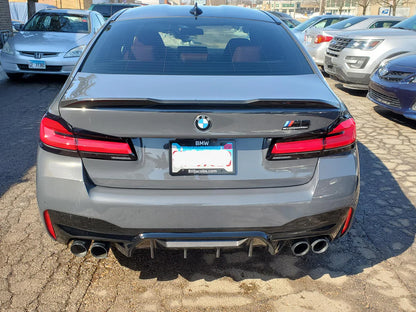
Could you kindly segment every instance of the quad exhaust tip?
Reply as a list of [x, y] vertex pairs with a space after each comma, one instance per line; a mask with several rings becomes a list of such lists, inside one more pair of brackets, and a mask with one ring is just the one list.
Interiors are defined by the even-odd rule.
[[292, 253], [296, 256], [300, 257], [305, 255], [311, 250], [313, 253], [318, 254], [324, 253], [328, 249], [329, 245], [329, 241], [327, 238], [323, 237], [318, 237], [320, 238], [315, 238], [310, 240], [311, 242], [310, 244], [309, 241], [305, 240], [299, 240], [292, 243], [291, 247]]
[[107, 258], [110, 245], [108, 242], [96, 241], [92, 244], [91, 248], [91, 252], [92, 256], [98, 259], [103, 259]]
[[78, 257], [84, 257], [87, 253], [91, 244], [91, 241], [87, 240], [74, 240], [71, 245], [70, 250], [72, 254]]
[[294, 255], [299, 257], [302, 256], [306, 255], [309, 251], [310, 249], [310, 245], [308, 241], [304, 240], [300, 240], [293, 243], [291, 247], [292, 252]]
[[313, 253], [319, 254], [323, 253], [328, 249], [329, 245], [329, 240], [326, 238], [318, 238], [311, 243], [311, 249]]

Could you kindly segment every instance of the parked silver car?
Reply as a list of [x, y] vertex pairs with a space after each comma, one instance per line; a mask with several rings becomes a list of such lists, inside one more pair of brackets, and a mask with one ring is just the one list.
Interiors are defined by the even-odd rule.
[[324, 65], [325, 53], [329, 45], [329, 42], [337, 35], [345, 31], [365, 29], [384, 28], [388, 28], [393, 26], [404, 19], [403, 17], [383, 16], [357, 16], [339, 22], [330, 26], [323, 28], [324, 29], [312, 28], [308, 29], [305, 33], [304, 45], [314, 60], [317, 65], [322, 66]]
[[65, 244], [72, 241], [71, 250], [75, 255], [84, 256], [90, 249], [93, 256], [100, 258], [106, 257], [110, 243], [126, 256], [131, 256], [137, 247], [148, 247], [153, 257], [157, 248], [183, 249], [185, 258], [190, 248], [212, 248], [218, 256], [221, 249], [245, 247], [251, 256], [254, 247], [261, 246], [272, 254], [278, 253], [284, 245], [289, 245], [296, 256], [324, 252], [331, 241], [347, 233], [357, 206], [359, 187], [359, 164], [354, 120], [343, 103], [334, 94], [312, 60], [287, 27], [276, 17], [266, 12], [230, 6], [221, 7], [161, 6], [135, 8], [116, 13], [89, 46], [41, 122], [37, 166], [37, 195], [39, 210], [47, 230], [54, 239]]
[[299, 41], [303, 42], [304, 40], [304, 35], [306, 30], [312, 28], [317, 28], [319, 29], [324, 28], [337, 23], [341, 21], [349, 18], [353, 16], [343, 15], [320, 15], [322, 16], [317, 16], [313, 17], [302, 23], [293, 28], [292, 29], [293, 32], [298, 39]]
[[105, 21], [102, 15], [94, 11], [78, 10], [47, 9], [37, 12], [25, 25], [21, 31], [14, 34], [5, 44], [0, 55], [0, 59], [3, 69], [10, 79], [19, 79], [26, 73], [58, 74], [69, 75], [85, 47]]
[[324, 69], [329, 75], [343, 83], [344, 87], [352, 89], [367, 90], [370, 81], [370, 77], [383, 61], [398, 55], [409, 52], [416, 51], [416, 15], [399, 23], [388, 29], [377, 29], [352, 31], [340, 34], [333, 39], [330, 43], [325, 55]]

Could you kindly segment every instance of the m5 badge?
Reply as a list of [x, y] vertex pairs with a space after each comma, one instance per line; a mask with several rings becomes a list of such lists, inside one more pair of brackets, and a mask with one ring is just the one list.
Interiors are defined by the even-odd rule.
[[282, 130], [293, 130], [304, 129], [308, 129], [310, 125], [310, 120], [287, 120], [283, 126]]

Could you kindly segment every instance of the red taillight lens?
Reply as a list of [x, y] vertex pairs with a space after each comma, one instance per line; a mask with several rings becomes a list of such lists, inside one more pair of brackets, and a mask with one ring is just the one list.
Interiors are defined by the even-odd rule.
[[43, 214], [44, 216], [45, 224], [50, 235], [56, 240], [56, 235], [50, 218], [49, 213], [46, 209]]
[[319, 44], [323, 42], [328, 42], [332, 40], [334, 38], [331, 36], [318, 35], [315, 39], [314, 42], [315, 44]]
[[272, 153], [273, 154], [280, 154], [299, 153], [306, 152], [319, 151], [323, 149], [323, 139], [314, 139], [310, 140], [306, 140], [289, 142], [285, 142], [277, 143], [273, 146]]
[[343, 228], [341, 232], [341, 235], [345, 234], [345, 233], [349, 227], [351, 220], [353, 212], [353, 209], [351, 208], [349, 208], [348, 214], [344, 224]]
[[354, 119], [350, 118], [342, 122], [330, 132], [326, 138], [325, 137], [324, 149], [331, 149], [338, 148], [350, 145], [356, 141], [356, 125]]
[[124, 142], [120, 142], [104, 141], [99, 140], [83, 139], [79, 138], [77, 141], [77, 147], [79, 151], [91, 152], [96, 153], [119, 154], [132, 154], [131, 148], [128, 143]]
[[106, 140], [100, 140], [85, 138], [81, 138], [75, 137], [73, 133], [64, 126], [58, 121], [45, 116], [41, 121], [40, 130], [40, 136], [41, 142], [50, 147], [59, 148], [57, 149], [72, 151], [78, 151], [84, 154], [85, 153], [89, 153], [101, 155], [107, 154], [122, 155], [128, 155], [129, 159], [133, 159], [133, 154], [129, 144], [127, 142], [123, 142]]
[[46, 117], [44, 117], [41, 122], [40, 129], [40, 140], [46, 145], [58, 148], [70, 150], [76, 150], [76, 143], [73, 134], [57, 121]]
[[356, 140], [356, 127], [354, 119], [350, 118], [337, 125], [326, 137], [322, 138], [303, 140], [284, 142], [278, 142], [274, 144], [271, 153], [272, 155], [285, 155], [318, 152], [325, 152], [323, 151], [338, 149], [352, 145]]

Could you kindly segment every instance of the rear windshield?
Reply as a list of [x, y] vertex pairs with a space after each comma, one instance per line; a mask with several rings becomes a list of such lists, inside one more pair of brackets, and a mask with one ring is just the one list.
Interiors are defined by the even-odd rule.
[[402, 21], [394, 26], [392, 27], [395, 28], [405, 29], [412, 30], [416, 30], [416, 15], [415, 15], [411, 17], [403, 21]]
[[24, 26], [24, 31], [40, 31], [55, 32], [78, 33], [89, 33], [89, 27], [88, 16], [68, 14], [54, 13], [46, 12], [37, 14]]
[[124, 8], [128, 8], [135, 7], [135, 5], [130, 5], [128, 4], [124, 5], [120, 5], [102, 4], [104, 5], [97, 4], [99, 5], [94, 5], [92, 8], [93, 11], [96, 11], [102, 14], [103, 16], [108, 18], [118, 11], [124, 9]]
[[85, 60], [81, 71], [91, 73], [140, 74], [202, 75], [290, 75], [309, 74], [313, 72], [301, 51], [285, 29], [275, 23], [235, 19], [205, 18], [190, 18], [166, 18], [142, 19], [119, 21], [107, 26]]
[[327, 27], [329, 29], [336, 29], [340, 30], [341, 29], [345, 29], [350, 27], [358, 23], [367, 19], [366, 17], [361, 16], [359, 17], [352, 17]]
[[318, 17], [313, 17], [310, 19], [300, 24], [296, 27], [293, 29], [299, 31], [303, 31], [312, 25], [317, 21], [320, 20], [320, 17], [316, 16]]

